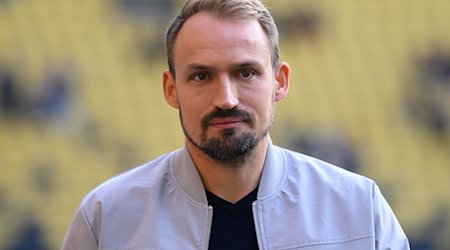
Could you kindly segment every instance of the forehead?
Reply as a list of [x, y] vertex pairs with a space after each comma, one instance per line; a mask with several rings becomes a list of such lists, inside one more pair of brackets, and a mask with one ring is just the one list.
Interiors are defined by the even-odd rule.
[[270, 61], [270, 52], [267, 37], [264, 31], [258, 21], [254, 19], [234, 19], [218, 17], [205, 12], [201, 12], [194, 15], [187, 20], [181, 29], [174, 44], [174, 63], [176, 68], [185, 63], [192, 60], [202, 62], [226, 60], [229, 61], [245, 59], [241, 57], [252, 57], [250, 58], [244, 58], [260, 61]]

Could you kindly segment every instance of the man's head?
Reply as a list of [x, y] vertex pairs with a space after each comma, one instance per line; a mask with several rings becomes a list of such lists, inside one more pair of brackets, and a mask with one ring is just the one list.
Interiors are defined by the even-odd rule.
[[166, 32], [166, 40], [167, 56], [169, 69], [173, 76], [175, 77], [174, 59], [173, 48], [179, 32], [186, 21], [192, 16], [200, 12], [207, 12], [221, 18], [234, 19], [249, 20], [253, 19], [258, 21], [265, 33], [271, 54], [272, 65], [275, 69], [279, 60], [279, 44], [278, 46], [279, 36], [278, 31], [275, 23], [270, 13], [259, 0], [188, 0], [181, 11], [172, 21]]
[[[261, 17], [261, 11], [270, 16], [258, 1], [234, 0], [225, 1], [198, 0], [188, 2], [186, 6], [197, 6], [195, 14], [189, 12], [188, 18], [183, 17], [182, 24], [172, 25], [168, 32], [168, 47], [170, 70], [163, 73], [163, 84], [166, 101], [173, 107], [179, 109], [181, 122], [190, 150], [199, 150], [223, 165], [239, 165], [247, 160], [255, 148], [264, 139], [267, 143], [268, 134], [273, 122], [274, 102], [282, 99], [287, 94], [289, 69], [288, 64], [278, 62], [278, 40], [275, 38], [275, 50], [267, 37], [267, 32], [257, 17]], [[257, 9], [252, 12], [248, 10], [252, 5]], [[185, 12], [192, 8], [183, 8]], [[275, 25], [273, 34], [277, 34]]]

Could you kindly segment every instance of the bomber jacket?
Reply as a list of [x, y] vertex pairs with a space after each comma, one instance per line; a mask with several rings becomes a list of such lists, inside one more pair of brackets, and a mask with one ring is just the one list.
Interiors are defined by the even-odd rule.
[[[327, 250], [334, 249], [357, 250], [385, 249], [404, 250], [409, 249], [409, 243], [393, 212], [383, 197], [378, 187], [372, 180], [311, 157], [269, 144], [256, 200], [252, 207], [259, 249], [282, 249]], [[198, 172], [185, 146], [143, 165], [115, 177], [100, 185], [86, 196], [79, 207], [67, 232], [62, 246], [62, 250], [86, 250], [103, 249], [107, 250], [190, 249], [207, 249], [214, 207], [208, 206], [204, 187]]]

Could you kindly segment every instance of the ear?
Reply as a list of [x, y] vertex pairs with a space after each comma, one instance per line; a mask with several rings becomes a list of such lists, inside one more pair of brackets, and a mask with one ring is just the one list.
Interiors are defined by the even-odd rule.
[[285, 62], [280, 62], [277, 69], [275, 77], [276, 82], [275, 91], [274, 98], [275, 96], [275, 101], [279, 101], [281, 100], [287, 95], [289, 87], [289, 76], [290, 70], [289, 65]]
[[166, 70], [163, 73], [162, 77], [163, 83], [162, 81], [163, 86], [163, 90], [165, 99], [168, 104], [174, 108], [178, 109], [179, 107], [179, 103], [178, 101], [176, 88], [174, 79], [170, 71]]

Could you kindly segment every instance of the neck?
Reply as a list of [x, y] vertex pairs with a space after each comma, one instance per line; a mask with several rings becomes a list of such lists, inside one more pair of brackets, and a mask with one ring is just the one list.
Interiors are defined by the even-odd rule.
[[261, 140], [252, 153], [247, 159], [238, 166], [234, 165], [230, 166], [216, 162], [188, 141], [185, 143], [201, 177], [204, 185], [207, 190], [227, 201], [231, 203], [235, 203], [257, 188], [262, 172], [269, 142], [269, 136], [265, 136], [267, 137]]

